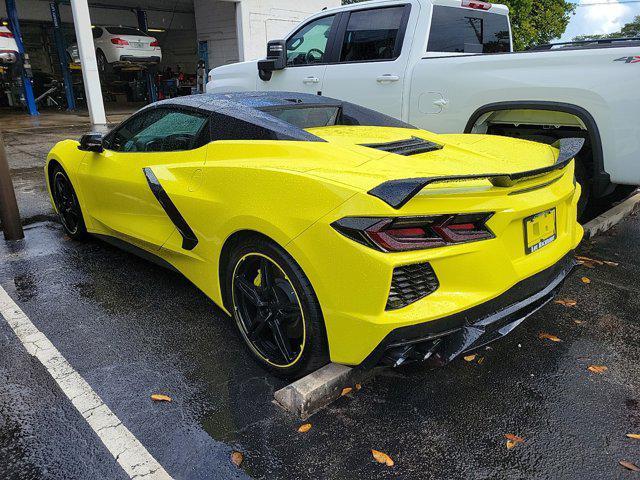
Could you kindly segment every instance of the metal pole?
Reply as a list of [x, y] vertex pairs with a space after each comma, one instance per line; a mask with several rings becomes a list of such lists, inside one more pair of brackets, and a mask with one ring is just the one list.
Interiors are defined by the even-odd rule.
[[81, 63], [85, 92], [91, 123], [95, 125], [104, 125], [107, 123], [97, 64], [88, 4], [87, 0], [71, 0], [71, 4], [78, 47]]
[[24, 234], [21, 222], [18, 208], [5, 150], [2, 132], [0, 130], [0, 218], [2, 224], [5, 240], [18, 240], [24, 238]]
[[7, 13], [16, 44], [20, 55], [20, 60], [22, 64], [20, 67], [22, 83], [27, 109], [30, 115], [35, 116], [39, 115], [31, 82], [31, 67], [26, 55], [20, 29], [17, 10], [15, 0], [5, 0]]
[[67, 102], [67, 110], [71, 111], [75, 110], [75, 97], [73, 89], [72, 78], [69, 69], [67, 58], [66, 46], [60, 18], [59, 8], [57, 2], [51, 1], [49, 5], [54, 28], [54, 35], [60, 67], [62, 72]]
[[[145, 69], [145, 75], [147, 86], [148, 93], [149, 103], [155, 103], [157, 100], [157, 93], [154, 80], [153, 67], [149, 66]], [[146, 11], [142, 9], [138, 8], [135, 11], [137, 17], [138, 27], [141, 31], [148, 34], [148, 19]]]

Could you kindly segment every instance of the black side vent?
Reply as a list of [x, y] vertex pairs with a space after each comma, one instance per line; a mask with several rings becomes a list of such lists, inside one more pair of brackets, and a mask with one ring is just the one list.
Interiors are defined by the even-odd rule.
[[370, 144], [362, 144], [362, 146], [376, 149], [388, 152], [406, 156], [424, 153], [442, 149], [444, 147], [437, 144], [414, 136], [413, 138], [393, 142]]
[[390, 291], [386, 306], [386, 310], [394, 310], [402, 308], [423, 298], [435, 291], [439, 286], [439, 282], [434, 271], [429, 263], [407, 265], [395, 268], [393, 273]]

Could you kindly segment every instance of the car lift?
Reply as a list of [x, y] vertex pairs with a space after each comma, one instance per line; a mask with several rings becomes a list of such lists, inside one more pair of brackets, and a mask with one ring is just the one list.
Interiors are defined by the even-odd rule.
[[61, 25], [59, 6], [57, 1], [51, 1], [49, 5], [54, 29], [54, 35], [57, 52], [59, 59], [60, 68], [63, 76], [63, 80], [67, 102], [67, 110], [71, 111], [75, 110], [75, 98], [71, 76], [68, 63], [66, 50], [67, 46], [64, 37]]
[[[148, 93], [149, 99], [149, 103], [153, 103], [157, 101], [158, 98], [156, 86], [155, 84], [153, 71], [152, 70], [156, 67], [151, 67], [147, 66], [145, 69], [145, 73], [147, 84]], [[148, 34], [148, 20], [146, 11], [139, 8], [138, 7], [135, 11], [138, 23], [139, 30], [140, 30], [146, 34]]]
[[39, 115], [31, 82], [30, 73], [30, 67], [27, 60], [28, 58], [25, 54], [24, 45], [22, 39], [15, 0], [5, 0], [7, 13], [11, 29], [15, 39], [22, 64], [20, 65], [22, 85], [23, 86], [25, 102], [27, 107], [28, 113], [33, 116]]

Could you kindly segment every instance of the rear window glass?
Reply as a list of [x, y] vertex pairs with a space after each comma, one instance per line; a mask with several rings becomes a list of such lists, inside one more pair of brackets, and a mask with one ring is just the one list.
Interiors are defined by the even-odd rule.
[[398, 37], [401, 29], [405, 6], [389, 8], [381, 8], [354, 12], [350, 15], [342, 47], [340, 61], [345, 62], [380, 60], [390, 60], [399, 56], [400, 44]]
[[510, 40], [508, 20], [506, 15], [492, 13], [454, 7], [434, 6], [431, 29], [428, 44], [428, 51], [437, 52], [482, 53], [510, 52]]
[[306, 106], [302, 107], [293, 107], [289, 108], [283, 107], [264, 109], [264, 112], [299, 128], [303, 129], [336, 125], [340, 115], [341, 108], [338, 106]]
[[121, 35], [146, 36], [148, 36], [141, 31], [135, 28], [129, 27], [106, 27], [106, 29], [110, 34]]

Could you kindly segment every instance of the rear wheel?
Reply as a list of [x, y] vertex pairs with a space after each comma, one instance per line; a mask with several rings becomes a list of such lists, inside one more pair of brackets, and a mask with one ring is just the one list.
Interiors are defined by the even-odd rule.
[[71, 238], [75, 240], [79, 240], [85, 238], [87, 234], [86, 228], [77, 196], [73, 187], [65, 171], [61, 167], [57, 166], [52, 171], [50, 184], [53, 200], [65, 233]]
[[327, 363], [329, 359], [325, 330], [320, 306], [310, 283], [305, 274], [291, 256], [275, 243], [262, 238], [255, 238], [237, 246], [231, 254], [226, 277], [229, 302], [236, 325], [242, 337], [253, 356], [262, 366], [282, 377], [297, 378], [316, 370]]

